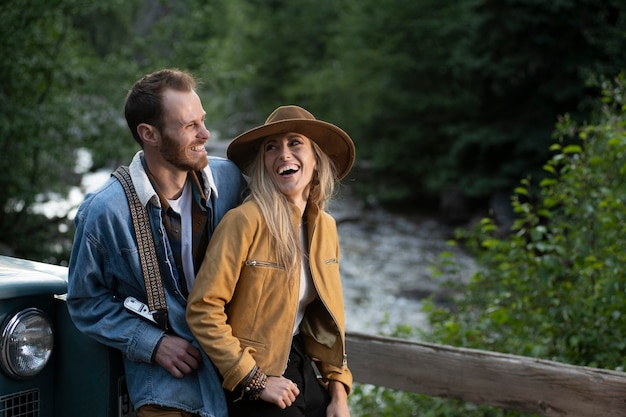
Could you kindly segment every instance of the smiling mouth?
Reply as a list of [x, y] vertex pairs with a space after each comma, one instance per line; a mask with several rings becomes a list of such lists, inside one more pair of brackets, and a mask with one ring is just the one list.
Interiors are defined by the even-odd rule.
[[287, 165], [289, 166], [284, 166], [278, 169], [277, 173], [282, 176], [291, 174], [295, 173], [299, 171], [299, 169], [297, 166], [293, 165]]

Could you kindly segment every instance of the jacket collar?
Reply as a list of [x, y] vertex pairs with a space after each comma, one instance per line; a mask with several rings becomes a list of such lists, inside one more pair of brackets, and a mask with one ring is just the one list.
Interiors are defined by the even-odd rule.
[[[142, 205], [145, 206], [151, 201], [154, 206], [161, 207], [161, 205], [157, 194], [153, 187], [143, 166], [143, 151], [138, 151], [135, 155], [129, 167], [131, 178], [139, 199]], [[208, 201], [211, 197], [211, 194], [214, 193], [216, 198], [218, 197], [218, 193], [212, 173], [208, 163], [207, 166], [200, 172], [203, 178], [204, 186], [204, 193]]]

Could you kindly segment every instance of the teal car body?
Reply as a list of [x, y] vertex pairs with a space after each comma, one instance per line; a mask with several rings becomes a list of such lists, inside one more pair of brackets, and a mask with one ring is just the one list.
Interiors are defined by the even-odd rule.
[[78, 331], [69, 317], [65, 301], [67, 286], [67, 268], [0, 255], [0, 417], [130, 417], [135, 415], [127, 394], [120, 353], [93, 340]]

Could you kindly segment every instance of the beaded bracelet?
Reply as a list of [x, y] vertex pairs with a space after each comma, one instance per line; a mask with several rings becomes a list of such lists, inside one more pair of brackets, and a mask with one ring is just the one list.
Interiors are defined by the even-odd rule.
[[266, 387], [267, 377], [258, 366], [255, 366], [247, 376], [242, 381], [240, 385], [242, 386], [242, 392], [240, 397], [235, 401], [238, 401], [242, 399], [245, 394], [251, 400], [257, 400], [265, 388]]
[[252, 379], [252, 380], [244, 389], [245, 394], [249, 397], [250, 400], [257, 400], [265, 388], [266, 387], [267, 377], [258, 367]]
[[247, 376], [241, 381], [240, 385], [243, 387], [248, 386], [252, 380], [259, 368], [255, 365]]

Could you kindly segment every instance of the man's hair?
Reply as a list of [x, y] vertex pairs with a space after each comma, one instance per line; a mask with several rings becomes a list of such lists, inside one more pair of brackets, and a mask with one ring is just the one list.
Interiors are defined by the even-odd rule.
[[150, 124], [160, 130], [163, 126], [163, 95], [165, 90], [170, 89], [177, 91], [186, 92], [193, 91], [196, 86], [196, 80], [190, 73], [176, 69], [164, 69], [145, 75], [134, 84], [128, 92], [125, 101], [125, 117], [129, 128], [135, 140], [143, 147], [143, 143], [137, 131], [137, 126], [142, 123]]

